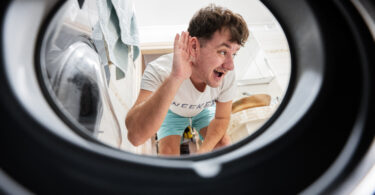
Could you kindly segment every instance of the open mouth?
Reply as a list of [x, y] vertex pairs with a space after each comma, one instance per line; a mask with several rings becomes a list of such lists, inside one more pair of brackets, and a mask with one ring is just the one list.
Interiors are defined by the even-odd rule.
[[224, 71], [214, 70], [215, 75], [220, 78], [226, 73]]

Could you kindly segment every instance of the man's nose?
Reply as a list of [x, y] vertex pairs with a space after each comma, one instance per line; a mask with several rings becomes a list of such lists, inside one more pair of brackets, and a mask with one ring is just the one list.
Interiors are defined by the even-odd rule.
[[226, 59], [225, 63], [223, 64], [223, 68], [225, 68], [225, 69], [230, 71], [234, 69], [234, 67], [233, 56], [231, 55], [229, 55]]

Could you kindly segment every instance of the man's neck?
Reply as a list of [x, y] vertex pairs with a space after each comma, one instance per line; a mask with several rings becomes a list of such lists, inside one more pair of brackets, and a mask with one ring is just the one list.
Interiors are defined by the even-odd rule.
[[201, 92], [205, 92], [204, 91], [206, 87], [206, 83], [202, 81], [200, 81], [197, 79], [196, 79], [192, 76], [191, 75], [190, 79], [196, 89]]

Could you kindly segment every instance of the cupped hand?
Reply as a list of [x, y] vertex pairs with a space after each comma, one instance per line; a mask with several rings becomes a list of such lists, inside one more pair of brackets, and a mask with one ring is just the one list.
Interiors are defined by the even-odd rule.
[[174, 78], [184, 80], [190, 77], [192, 73], [192, 66], [190, 58], [189, 47], [191, 37], [190, 37], [188, 32], [182, 32], [181, 35], [177, 34], [176, 34], [174, 42], [174, 46], [173, 65], [171, 74]]

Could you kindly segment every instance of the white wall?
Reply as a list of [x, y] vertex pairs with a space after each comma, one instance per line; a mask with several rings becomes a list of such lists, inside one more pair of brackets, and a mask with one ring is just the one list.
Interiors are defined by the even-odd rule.
[[138, 18], [137, 20], [140, 26], [167, 25], [178, 25], [187, 24], [195, 12], [201, 8], [211, 3], [227, 7], [235, 12], [240, 13], [245, 19], [249, 24], [272, 23], [273, 19], [272, 15], [269, 12], [265, 11], [264, 6], [257, 0], [191, 0], [187, 1], [171, 0], [160, 0], [156, 1], [152, 0], [134, 0], [136, 11]]
[[[169, 0], [160, 0], [156, 1], [150, 0], [134, 0], [134, 3], [136, 11], [138, 25], [141, 30], [140, 35], [141, 41], [149, 41], [162, 42], [172, 40], [175, 34], [184, 30], [186, 30], [189, 22], [194, 13], [203, 7], [211, 3], [227, 7], [235, 12], [240, 13], [245, 19], [249, 25], [256, 24], [268, 24], [273, 22], [273, 17], [258, 0], [237, 0], [233, 1], [225, 0], [191, 0], [187, 1]], [[157, 30], [148, 31], [149, 27], [152, 27]], [[169, 29], [162, 30], [164, 27]], [[159, 33], [159, 31], [163, 31], [163, 33]]]

